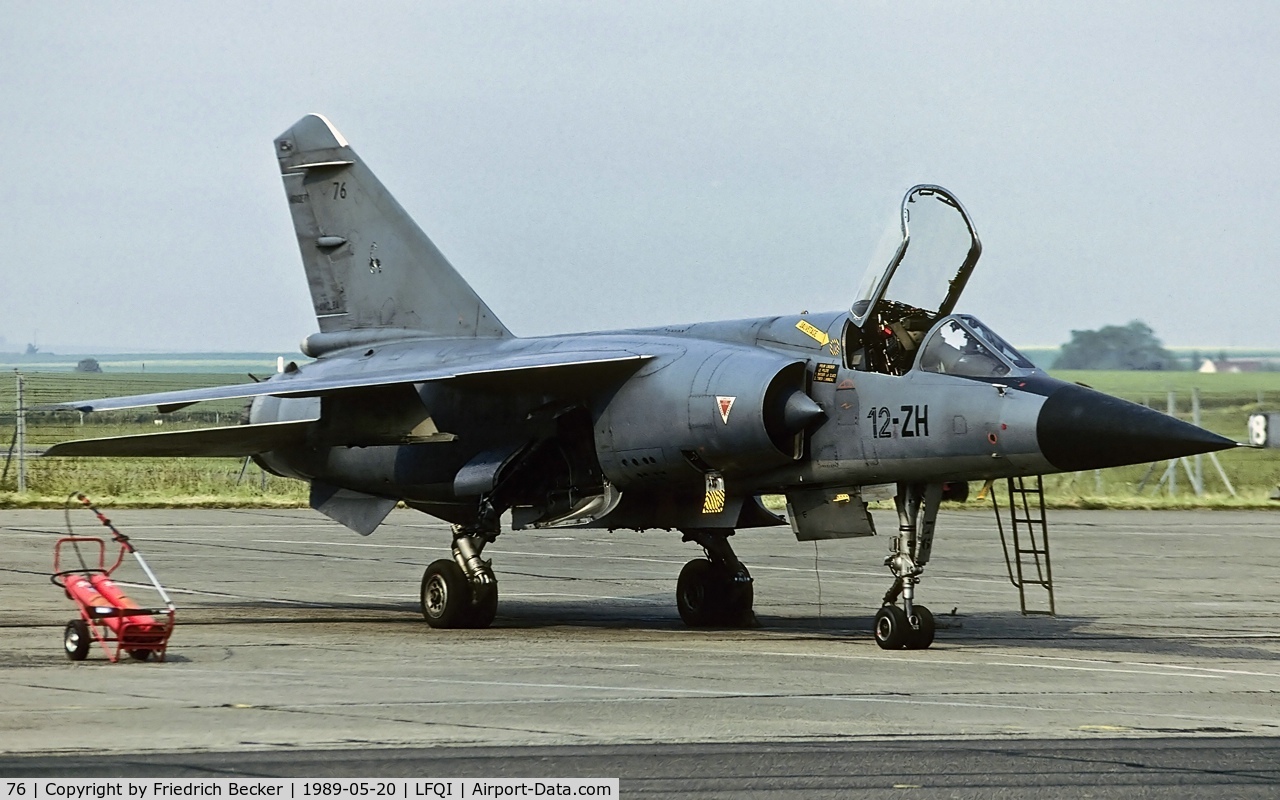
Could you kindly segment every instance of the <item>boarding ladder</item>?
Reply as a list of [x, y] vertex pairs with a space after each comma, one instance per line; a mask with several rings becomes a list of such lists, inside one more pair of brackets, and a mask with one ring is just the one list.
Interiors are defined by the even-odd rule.
[[[1010, 535], [1007, 539], [997, 498], [997, 492], [992, 491], [991, 496], [1011, 583], [1019, 590], [1022, 615], [1056, 615], [1055, 607], [1048, 532], [1041, 475], [1030, 478], [1016, 477], [1007, 479], [1009, 506]], [[1027, 587], [1042, 586], [1047, 596], [1048, 609], [1027, 609]]]

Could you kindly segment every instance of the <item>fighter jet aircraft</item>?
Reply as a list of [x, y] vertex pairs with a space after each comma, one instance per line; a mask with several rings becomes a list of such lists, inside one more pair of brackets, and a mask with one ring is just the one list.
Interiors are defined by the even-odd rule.
[[[900, 524], [886, 560], [894, 582], [875, 618], [875, 640], [884, 648], [927, 648], [934, 638], [934, 618], [915, 596], [930, 553], [943, 484], [1145, 463], [1233, 447], [1234, 442], [1153, 410], [1049, 377], [977, 318], [953, 312], [982, 250], [972, 222], [959, 200], [940, 186], [911, 187], [849, 310], [586, 334], [522, 338], [509, 331], [400, 206], [326, 117], [303, 117], [274, 142], [319, 328], [300, 347], [314, 362], [290, 365], [261, 383], [66, 403], [62, 407], [86, 412], [148, 406], [167, 412], [201, 401], [251, 398], [245, 425], [71, 442], [52, 447], [49, 456], [248, 456], [270, 473], [310, 482], [310, 506], [361, 534], [371, 534], [398, 502], [452, 523], [452, 557], [430, 563], [421, 582], [421, 610], [433, 628], [487, 627], [496, 615], [499, 581], [481, 552], [498, 537], [508, 512], [513, 530], [554, 526], [676, 530], [706, 551], [681, 570], [675, 595], [680, 616], [690, 626], [731, 625], [751, 615], [754, 580], [729, 543], [737, 529], [788, 524], [800, 541], [874, 534], [867, 499], [893, 495]], [[772, 513], [760, 501], [763, 494], [786, 496], [787, 518]]]

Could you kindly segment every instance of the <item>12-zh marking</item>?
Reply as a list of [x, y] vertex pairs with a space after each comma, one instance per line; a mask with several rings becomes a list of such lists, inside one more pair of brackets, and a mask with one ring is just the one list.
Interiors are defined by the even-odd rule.
[[929, 411], [928, 404], [923, 405], [900, 405], [901, 416], [894, 416], [887, 405], [870, 409], [867, 414], [870, 424], [872, 438], [913, 438], [929, 436], [928, 415]]

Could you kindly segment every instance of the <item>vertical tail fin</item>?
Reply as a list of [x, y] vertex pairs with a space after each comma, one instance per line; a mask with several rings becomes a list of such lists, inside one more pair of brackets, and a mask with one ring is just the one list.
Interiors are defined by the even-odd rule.
[[395, 329], [432, 337], [508, 337], [513, 336], [385, 188], [325, 117], [310, 113], [274, 141], [313, 302], [322, 337], [343, 340], [380, 330]]

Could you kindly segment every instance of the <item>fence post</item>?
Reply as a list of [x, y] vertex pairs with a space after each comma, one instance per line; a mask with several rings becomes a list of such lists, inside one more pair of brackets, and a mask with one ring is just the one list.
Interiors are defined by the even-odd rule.
[[24, 379], [21, 373], [15, 370], [17, 384], [16, 389], [17, 393], [16, 400], [16, 446], [18, 457], [17, 490], [20, 494], [26, 492], [26, 436], [24, 390]]
[[[1177, 496], [1177, 480], [1176, 473], [1177, 459], [1170, 461], [1170, 467], [1167, 473], [1169, 478], [1168, 487], [1169, 497]], [[1169, 391], [1167, 397], [1167, 414], [1172, 417], [1176, 417], [1176, 393], [1173, 391]]]
[[[1196, 492], [1197, 496], [1202, 496], [1204, 492], [1202, 454], [1196, 454], [1193, 459], [1196, 485]], [[1201, 427], [1201, 416], [1200, 393], [1199, 388], [1192, 388], [1192, 402], [1193, 422], [1197, 427]]]

